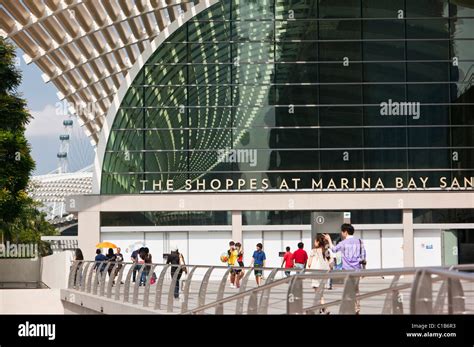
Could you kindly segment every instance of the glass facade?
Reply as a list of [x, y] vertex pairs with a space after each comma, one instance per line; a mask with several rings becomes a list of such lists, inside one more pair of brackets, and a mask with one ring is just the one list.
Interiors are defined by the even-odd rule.
[[173, 180], [173, 189], [192, 189], [227, 190], [251, 188], [255, 179], [257, 189], [279, 189], [283, 180], [301, 179], [301, 188], [311, 187], [312, 180], [328, 181], [346, 179], [348, 184], [381, 178], [386, 188], [393, 188], [397, 177], [407, 182], [412, 177], [420, 187], [421, 179], [428, 178], [427, 186], [439, 188], [440, 180], [448, 186], [457, 177], [461, 185], [471, 183], [474, 169], [474, 7], [465, 2], [442, 0], [227, 0], [222, 1], [188, 21], [156, 50], [131, 85], [118, 111], [108, 141], [102, 169], [101, 194], [124, 194], [167, 189], [167, 180]]

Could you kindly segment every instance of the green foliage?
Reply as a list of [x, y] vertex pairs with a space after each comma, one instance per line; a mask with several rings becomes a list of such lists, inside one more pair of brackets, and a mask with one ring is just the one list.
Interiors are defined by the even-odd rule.
[[0, 231], [3, 235], [4, 240], [12, 240], [23, 243], [40, 243], [40, 235], [50, 235], [55, 233], [55, 228], [45, 221], [45, 215], [38, 211], [38, 205], [28, 196], [26, 191], [31, 173], [35, 165], [30, 153], [30, 147], [24, 134], [27, 125], [32, 118], [26, 107], [26, 101], [17, 93], [17, 89], [21, 82], [21, 74], [15, 66], [15, 47], [9, 43], [2, 37], [0, 37], [0, 174]]

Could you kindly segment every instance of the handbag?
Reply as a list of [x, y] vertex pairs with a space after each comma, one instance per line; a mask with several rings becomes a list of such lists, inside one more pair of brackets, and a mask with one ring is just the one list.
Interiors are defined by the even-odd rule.
[[363, 260], [362, 257], [362, 243], [361, 239], [359, 239], [360, 247], [359, 263], [364, 270], [366, 267], [367, 262], [365, 258]]

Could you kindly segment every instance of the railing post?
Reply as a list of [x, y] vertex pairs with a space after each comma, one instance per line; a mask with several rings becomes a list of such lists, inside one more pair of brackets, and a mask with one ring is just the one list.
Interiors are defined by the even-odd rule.
[[[112, 287], [114, 283], [115, 277], [115, 269], [118, 267], [117, 263], [109, 263], [105, 270], [107, 273], [112, 265], [112, 271], [109, 272], [114, 276], [112, 279], [109, 274], [109, 281], [107, 284], [107, 292], [105, 295], [104, 291], [101, 286], [100, 291], [100, 296], [102, 296], [106, 295], [109, 299], [112, 292]], [[106, 277], [107, 279], [107, 275], [105, 275]]]
[[[117, 278], [117, 282], [115, 290], [115, 300], [120, 300], [120, 291], [122, 286], [122, 282], [123, 274], [125, 270], [126, 266], [126, 264], [122, 264], [122, 268], [119, 271]], [[129, 286], [131, 271], [133, 270], [133, 266], [132, 264], [132, 268], [128, 271], [126, 279], [124, 286]]]
[[438, 291], [438, 293], [436, 299], [434, 303], [433, 312], [435, 314], [442, 314], [444, 309], [444, 305], [447, 293], [447, 283], [448, 279], [444, 279]]
[[288, 289], [286, 301], [287, 301], [287, 314], [303, 314], [303, 284], [301, 279], [297, 275], [293, 275]]
[[[129, 300], [129, 295], [131, 283], [131, 277], [134, 270], [137, 265], [136, 263], [132, 263], [131, 269], [129, 270], [124, 286], [124, 295], [123, 302], [128, 302]], [[116, 294], [117, 296], [117, 291]]]
[[156, 310], [160, 310], [161, 308], [162, 294], [162, 290], [165, 276], [167, 272], [171, 265], [167, 263], [163, 268], [158, 279], [156, 288], [155, 297], [155, 302], [154, 309]]
[[348, 274], [345, 279], [343, 292], [342, 297], [342, 301], [339, 310], [339, 314], [355, 314], [356, 294], [357, 296], [359, 282], [359, 278], [353, 275]]
[[96, 271], [95, 267], [97, 266], [95, 265], [99, 265], [99, 262], [92, 262], [93, 266], [91, 266], [91, 269], [87, 277], [86, 290], [87, 293], [91, 293], [92, 280]]
[[[141, 267], [137, 275], [139, 276], [137, 277], [134, 285], [134, 289], [132, 299], [132, 304], [137, 304], [138, 302], [138, 297], [139, 287], [141, 283], [141, 276], [143, 272], [145, 269], [145, 264], [141, 264]], [[127, 300], [128, 302], [128, 298], [127, 296]]]
[[92, 288], [92, 293], [93, 295], [97, 295], [97, 293], [98, 285], [101, 283], [103, 276], [102, 277], [103, 271], [99, 271], [101, 270], [103, 265], [106, 262], [104, 261], [100, 261], [96, 263], [98, 264], [98, 266], [95, 272], [96, 274], [94, 282]]
[[82, 261], [74, 261], [74, 263], [72, 264], [68, 279], [68, 289], [75, 289], [76, 283], [75, 278], [76, 272], [77, 274], [78, 267], [81, 262]]
[[[91, 262], [87, 262], [83, 268], [81, 273], [80, 282], [80, 288], [79, 288], [81, 292], [84, 292], [86, 288], [86, 282], [88, 275], [90, 267], [91, 269]], [[94, 271], [92, 270], [90, 270], [90, 271]]]
[[148, 307], [149, 303], [149, 294], [151, 282], [151, 278], [153, 277], [153, 272], [154, 274], [155, 269], [158, 265], [154, 264], [156, 265], [148, 265], [152, 267], [151, 268], [149, 272], [149, 276], [147, 278], [144, 293], [143, 303], [143, 307]]
[[[393, 290], [388, 292], [385, 299], [384, 304], [382, 311], [382, 314], [403, 314], [403, 302], [399, 299], [401, 298], [400, 294], [398, 290]], [[389, 288], [393, 288], [397, 286], [401, 275], [395, 275], [393, 279]]]
[[[227, 279], [232, 268], [228, 268], [222, 278], [219, 286], [217, 294], [216, 301], [218, 301], [222, 299], [224, 295], [224, 292], [227, 281]], [[220, 315], [223, 314], [224, 309], [223, 304], [219, 304], [216, 306], [215, 313], [216, 315]]]
[[[270, 297], [271, 288], [270, 288], [263, 290], [260, 300], [260, 304], [258, 309], [258, 313], [261, 314], [267, 314], [268, 312], [269, 297]], [[279, 270], [280, 269], [276, 268], [272, 270], [270, 274], [267, 278], [265, 282], [265, 285], [271, 283], [274, 279], [276, 275]]]
[[432, 281], [431, 274], [425, 270], [420, 270], [416, 272], [411, 292], [410, 309], [410, 314], [432, 314], [433, 310], [432, 303]]
[[209, 281], [209, 279], [213, 270], [214, 270], [214, 267], [210, 267], [206, 272], [201, 283], [200, 290], [199, 289], [198, 307], [201, 306], [205, 305], [207, 289]]
[[[315, 306], [320, 305], [321, 299], [324, 293], [325, 286], [328, 280], [329, 279], [321, 279], [319, 285], [319, 286], [315, 292], [315, 295], [313, 301], [313, 306]], [[315, 314], [314, 310], [310, 311], [306, 311], [306, 314]]]
[[[104, 271], [104, 276], [103, 274], [104, 279], [101, 285], [100, 292], [99, 296], [105, 296], [105, 285], [108, 271], [112, 266], [112, 270], [111, 272], [112, 274], [116, 265], [112, 263], [107, 263], [106, 267]], [[111, 289], [111, 287], [113, 283], [113, 278], [112, 281], [109, 274], [109, 281], [107, 287], [107, 293], [109, 290], [109, 286]]]
[[460, 280], [448, 278], [447, 282], [448, 302], [448, 314], [463, 314], [465, 311], [465, 298], [463, 288]]
[[183, 292], [184, 299], [182, 304], [181, 311], [183, 313], [187, 311], [188, 309], [188, 303], [189, 295], [191, 284], [192, 278], [194, 273], [197, 268], [197, 266], [193, 266], [189, 273], [187, 275], [185, 285]]
[[[240, 285], [239, 293], [243, 293], [246, 289], [248, 282], [250, 276], [254, 268], [249, 268], [248, 272], [246, 273], [241, 282], [241, 287]], [[237, 299], [236, 306], [236, 314], [240, 315], [244, 312], [243, 311], [244, 297]]]

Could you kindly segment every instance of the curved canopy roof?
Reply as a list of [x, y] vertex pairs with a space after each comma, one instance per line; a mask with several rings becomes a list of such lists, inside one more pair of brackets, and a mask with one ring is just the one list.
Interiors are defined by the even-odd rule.
[[124, 78], [150, 42], [187, 11], [191, 11], [200, 1], [162, 0], [0, 0], [0, 34], [10, 39], [25, 52], [24, 58], [27, 63], [35, 63], [43, 72], [43, 79], [47, 82], [51, 82], [58, 88], [58, 97], [62, 100], [66, 100], [74, 110], [87, 135], [91, 137], [91, 143], [97, 144], [107, 111]]

